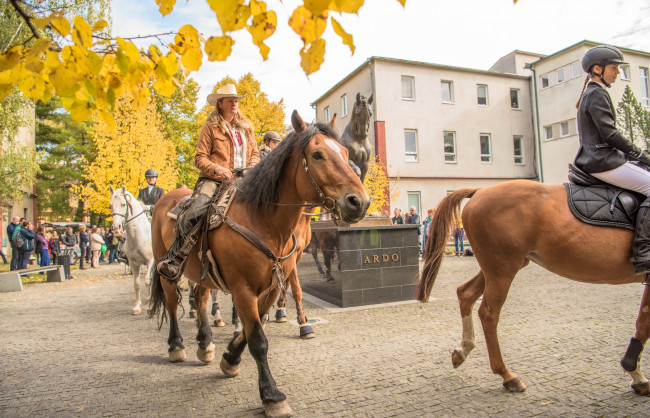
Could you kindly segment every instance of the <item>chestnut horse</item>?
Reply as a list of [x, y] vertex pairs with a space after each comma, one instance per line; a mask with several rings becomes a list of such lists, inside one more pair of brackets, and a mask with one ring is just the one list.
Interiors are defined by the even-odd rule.
[[[275, 257], [274, 261], [227, 223], [209, 232], [208, 247], [217, 263], [225, 284], [232, 294], [233, 302], [244, 328], [243, 332], [235, 333], [222, 357], [220, 366], [225, 375], [231, 377], [238, 375], [242, 352], [248, 343], [250, 353], [257, 363], [260, 396], [267, 416], [288, 416], [291, 412], [285, 396], [278, 388], [271, 374], [267, 360], [268, 342], [263, 330], [263, 319], [277, 298], [284, 283], [278, 279], [280, 268], [288, 278], [295, 270], [295, 257], [289, 256], [294, 248], [294, 234], [302, 215], [303, 206], [317, 203], [336, 210], [345, 222], [357, 221], [363, 217], [369, 205], [369, 197], [359, 179], [349, 167], [346, 149], [337, 142], [337, 135], [329, 125], [318, 123], [307, 126], [295, 110], [291, 118], [294, 131], [268, 156], [246, 174], [237, 184], [238, 192], [225, 218], [250, 230]], [[176, 284], [165, 279], [154, 271], [149, 315], [160, 313], [169, 319], [169, 359], [173, 362], [184, 361], [185, 349], [178, 325], [177, 310], [180, 294]], [[155, 206], [152, 223], [153, 246], [156, 263], [165, 254], [173, 239], [174, 221], [165, 215], [184, 197], [192, 192], [187, 189], [176, 189], [163, 196]], [[212, 341], [207, 307], [210, 289], [217, 287], [206, 280], [196, 287], [194, 300], [198, 314], [197, 357], [204, 362], [213, 361], [215, 348]], [[197, 246], [190, 252], [184, 275], [193, 282], [200, 282], [201, 265]]]
[[[478, 274], [457, 288], [463, 327], [461, 344], [452, 354], [453, 367], [461, 365], [475, 346], [472, 312], [475, 302], [483, 295], [478, 314], [482, 324], [492, 371], [502, 377], [505, 388], [510, 391], [525, 391], [525, 384], [506, 367], [501, 354], [497, 333], [497, 327], [501, 310], [516, 273], [532, 261], [554, 273], [576, 281], [598, 284], [617, 284], [642, 283], [646, 275], [635, 275], [631, 261], [633, 232], [627, 229], [589, 225], [576, 219], [569, 209], [565, 187], [558, 184], [549, 185], [523, 180], [515, 180], [482, 189], [462, 189], [449, 194], [440, 202], [430, 229], [424, 256], [424, 265], [416, 297], [421, 302], [427, 301], [440, 268], [453, 219], [465, 198], [471, 198], [462, 212], [462, 220], [466, 234], [480, 268]], [[650, 334], [650, 286], [646, 286], [636, 324], [636, 332], [620, 365], [632, 376], [632, 387], [638, 394], [649, 395], [649, 382], [641, 373], [640, 354]]]

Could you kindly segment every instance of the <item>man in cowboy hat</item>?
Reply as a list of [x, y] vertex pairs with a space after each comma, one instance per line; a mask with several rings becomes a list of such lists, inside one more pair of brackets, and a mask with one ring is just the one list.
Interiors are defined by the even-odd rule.
[[148, 212], [148, 215], [152, 215], [153, 207], [156, 203], [164, 194], [164, 190], [156, 185], [158, 174], [156, 170], [150, 168], [145, 172], [145, 176], [148, 186], [144, 188], [139, 190], [137, 199], [143, 202], [145, 208]]
[[218, 88], [216, 93], [210, 94], [207, 98], [208, 103], [215, 106], [200, 131], [195, 159], [195, 164], [200, 171], [199, 178], [190, 199], [178, 217], [174, 232], [174, 240], [167, 253], [157, 265], [158, 272], [167, 279], [175, 281], [180, 279], [187, 256], [198, 238], [200, 221], [205, 214], [209, 204], [222, 182], [233, 177], [233, 170], [250, 168], [259, 162], [259, 155], [252, 124], [238, 109], [239, 98], [245, 97], [237, 94], [235, 85], [227, 84]]
[[282, 139], [278, 133], [274, 131], [269, 131], [264, 135], [263, 144], [259, 149], [260, 159], [264, 159], [280, 142]]

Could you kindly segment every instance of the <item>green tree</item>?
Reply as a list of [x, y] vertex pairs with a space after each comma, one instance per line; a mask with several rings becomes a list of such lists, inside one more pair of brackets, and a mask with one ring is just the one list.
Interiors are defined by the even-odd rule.
[[86, 123], [72, 121], [69, 114], [64, 110], [59, 99], [53, 99], [46, 103], [38, 102], [36, 106], [36, 125], [35, 129], [36, 147], [43, 157], [40, 163], [40, 173], [37, 177], [37, 193], [41, 197], [38, 201], [38, 208], [43, 217], [52, 220], [75, 217], [73, 201], [78, 203], [79, 197], [75, 187], [81, 185], [83, 176], [86, 172], [83, 158], [92, 161], [96, 152], [89, 142], [89, 136]]
[[621, 99], [617, 106], [617, 123], [619, 127], [632, 142], [645, 149], [650, 149], [650, 115], [636, 98], [628, 84]]
[[178, 87], [170, 97], [153, 92], [153, 100], [156, 110], [161, 120], [163, 132], [167, 140], [174, 144], [178, 160], [178, 183], [192, 188], [197, 181], [199, 172], [194, 163], [199, 130], [203, 121], [197, 120], [196, 107], [199, 85], [193, 79], [185, 77], [182, 72], [178, 72], [175, 77], [178, 82]]
[[[237, 81], [228, 76], [218, 82], [214, 87], [212, 93], [216, 92], [218, 88], [226, 84], [235, 84], [238, 94], [247, 96], [239, 100], [239, 109], [253, 124], [257, 137], [258, 144], [261, 143], [263, 135], [270, 130], [277, 131], [280, 135], [284, 135], [285, 131], [284, 121], [285, 117], [284, 103], [282, 98], [279, 102], [273, 102], [269, 100], [267, 94], [262, 91], [260, 82], [254, 78], [251, 73], [247, 73]], [[198, 119], [202, 124], [213, 109], [213, 106], [206, 104], [199, 114]]]

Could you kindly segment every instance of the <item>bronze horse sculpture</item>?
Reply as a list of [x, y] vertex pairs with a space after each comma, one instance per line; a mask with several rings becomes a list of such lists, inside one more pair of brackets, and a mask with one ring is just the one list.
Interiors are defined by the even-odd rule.
[[[295, 110], [291, 118], [294, 131], [266, 158], [248, 172], [244, 178], [236, 183], [238, 191], [222, 225], [208, 233], [207, 245], [230, 292], [244, 329], [234, 335], [222, 357], [220, 368], [227, 377], [238, 376], [241, 355], [247, 345], [257, 364], [260, 396], [267, 416], [287, 416], [292, 413], [285, 396], [278, 388], [271, 374], [267, 359], [268, 341], [263, 330], [263, 320], [285, 284], [283, 277], [291, 276], [296, 268], [295, 257], [291, 256], [296, 244], [295, 232], [302, 215], [303, 206], [318, 204], [334, 209], [344, 221], [353, 222], [363, 218], [369, 205], [369, 197], [358, 178], [347, 164], [347, 150], [338, 143], [336, 134], [329, 125], [318, 123], [306, 125]], [[168, 342], [170, 361], [176, 362], [185, 360], [185, 348], [178, 324], [177, 309], [181, 294], [176, 283], [168, 281], [154, 271], [149, 312], [151, 316], [160, 315], [168, 318], [170, 326]], [[195, 302], [198, 314], [197, 357], [203, 362], [211, 362], [214, 358], [215, 345], [212, 341], [207, 306], [211, 288], [217, 288], [208, 280], [200, 281], [201, 269], [198, 245], [190, 252], [184, 274], [189, 280], [201, 284], [195, 287]], [[176, 189], [163, 196], [155, 206], [152, 222], [153, 254], [158, 261], [165, 254], [173, 238], [174, 220], [165, 215], [184, 197], [193, 191], [186, 189]], [[255, 244], [237, 230], [246, 229], [259, 240]]]
[[[646, 275], [635, 275], [631, 261], [633, 232], [626, 229], [593, 225], [581, 222], [571, 212], [568, 206], [567, 194], [563, 185], [549, 185], [523, 180], [516, 180], [481, 189], [461, 189], [446, 196], [440, 203], [430, 229], [424, 256], [424, 264], [416, 297], [421, 302], [427, 301], [440, 268], [452, 223], [464, 199], [470, 199], [462, 211], [462, 220], [466, 234], [480, 268], [479, 272], [471, 279], [457, 288], [463, 327], [461, 343], [452, 354], [453, 367], [461, 366], [475, 345], [472, 313], [475, 302], [483, 295], [478, 312], [482, 324], [492, 372], [501, 376], [504, 387], [510, 391], [524, 391], [526, 387], [519, 377], [508, 370], [502, 357], [497, 334], [497, 327], [501, 310], [516, 273], [531, 261], [554, 273], [579, 282], [611, 285], [643, 282]], [[643, 347], [650, 335], [650, 285], [645, 287], [636, 324], [636, 331], [620, 364], [632, 378], [632, 387], [637, 394], [650, 395], [650, 385], [641, 372], [640, 358]]]
[[349, 155], [349, 163], [351, 167], [360, 178], [363, 183], [368, 170], [368, 163], [372, 149], [369, 141], [367, 135], [369, 129], [372, 112], [370, 106], [373, 101], [373, 95], [368, 99], [360, 93], [357, 93], [356, 99], [351, 114], [351, 119], [345, 127], [341, 135], [341, 143], [347, 148]]

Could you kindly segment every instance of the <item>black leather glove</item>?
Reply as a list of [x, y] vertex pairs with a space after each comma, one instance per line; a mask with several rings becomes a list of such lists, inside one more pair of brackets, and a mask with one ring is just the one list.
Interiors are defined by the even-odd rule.
[[650, 155], [646, 150], [642, 150], [634, 146], [634, 149], [627, 154], [633, 159], [646, 165], [650, 166]]

